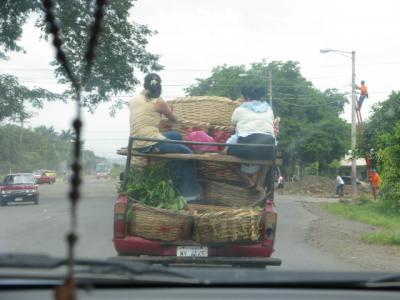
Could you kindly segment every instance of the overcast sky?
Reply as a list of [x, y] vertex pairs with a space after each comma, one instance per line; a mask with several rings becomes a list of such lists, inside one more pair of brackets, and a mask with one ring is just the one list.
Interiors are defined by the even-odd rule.
[[[209, 77], [211, 68], [221, 64], [237, 65], [268, 60], [294, 60], [299, 62], [304, 76], [320, 89], [336, 88], [344, 92], [351, 92], [351, 59], [334, 53], [320, 54], [320, 48], [329, 48], [347, 51], [356, 51], [356, 81], [364, 79], [368, 84], [370, 97], [363, 106], [363, 113], [367, 117], [372, 105], [387, 98], [391, 91], [400, 89], [398, 84], [400, 61], [400, 21], [398, 17], [400, 2], [384, 0], [376, 1], [309, 1], [281, 0], [277, 1], [255, 0], [139, 0], [132, 11], [132, 20], [158, 31], [157, 35], [150, 39], [149, 51], [162, 55], [160, 63], [166, 67], [161, 74], [164, 85], [163, 96], [168, 99], [183, 95], [183, 88], [193, 83], [195, 78]], [[16, 74], [24, 85], [41, 87], [60, 92], [63, 88], [57, 85], [49, 63], [53, 56], [53, 50], [48, 43], [39, 41], [39, 32], [30, 21], [24, 28], [24, 33], [21, 43], [27, 50], [27, 54], [12, 54], [10, 61], [0, 61], [0, 72]], [[101, 105], [94, 114], [85, 113], [85, 147], [94, 150], [98, 155], [115, 156], [116, 149], [126, 145], [129, 132], [127, 109], [120, 111], [114, 119], [109, 116], [108, 105]], [[58, 130], [69, 128], [74, 111], [74, 104], [51, 103], [30, 120], [29, 126], [52, 125]], [[350, 121], [349, 105], [343, 117]]]

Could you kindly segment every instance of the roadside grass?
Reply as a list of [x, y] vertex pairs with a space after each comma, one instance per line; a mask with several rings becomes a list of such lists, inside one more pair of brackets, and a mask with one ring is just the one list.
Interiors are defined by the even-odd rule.
[[354, 203], [349, 202], [345, 203], [325, 203], [321, 204], [322, 208], [329, 212], [349, 219], [376, 226], [380, 228], [379, 230], [373, 232], [367, 233], [362, 236], [362, 240], [371, 243], [385, 245], [400, 245], [400, 216], [399, 214], [384, 208], [379, 202], [375, 202], [365, 199], [360, 202]]

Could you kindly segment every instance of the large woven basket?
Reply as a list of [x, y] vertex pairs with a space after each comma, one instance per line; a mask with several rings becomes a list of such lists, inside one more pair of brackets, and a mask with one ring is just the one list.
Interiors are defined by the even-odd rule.
[[228, 163], [209, 161], [198, 161], [198, 170], [201, 177], [208, 180], [217, 181], [239, 182], [243, 182], [242, 178], [239, 175], [234, 169], [234, 165]]
[[133, 168], [137, 168], [142, 169], [150, 165], [156, 165], [160, 167], [163, 167], [167, 165], [168, 163], [168, 159], [158, 158], [154, 158], [138, 156], [132, 156], [131, 161], [131, 165]]
[[129, 225], [128, 230], [131, 235], [139, 236], [145, 238], [166, 241], [189, 240], [192, 238], [193, 222], [193, 216], [189, 213], [185, 211], [174, 211], [152, 207], [139, 203], [134, 203], [131, 208], [132, 210], [132, 218]]
[[194, 236], [195, 241], [202, 243], [213, 243], [236, 242], [254, 242], [260, 240], [261, 232], [261, 225], [262, 209], [227, 209], [223, 210], [203, 213], [195, 217]]
[[214, 125], [230, 126], [232, 114], [235, 109], [239, 104], [239, 102], [230, 100], [229, 98], [213, 96], [194, 96], [192, 97], [183, 97], [168, 101], [168, 103], [171, 107], [174, 113], [177, 115], [178, 119], [209, 123], [209, 124]]
[[181, 120], [175, 123], [171, 122], [166, 119], [162, 119], [162, 120], [159, 125], [160, 131], [163, 132], [171, 131], [175, 131], [179, 132], [182, 136], [182, 138], [183, 138], [190, 133], [194, 131], [203, 131], [207, 133], [209, 132], [210, 124], [211, 123], [188, 120]]
[[265, 197], [265, 192], [256, 192], [253, 190], [246, 189], [246, 188], [220, 182], [211, 181], [207, 181], [204, 186], [204, 198], [203, 200], [204, 204], [216, 205], [236, 207], [254, 207], [262, 205]]

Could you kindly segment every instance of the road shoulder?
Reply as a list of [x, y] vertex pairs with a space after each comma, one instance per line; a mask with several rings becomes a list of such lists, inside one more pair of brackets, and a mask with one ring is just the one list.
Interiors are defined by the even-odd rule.
[[400, 246], [385, 246], [369, 244], [361, 240], [361, 236], [366, 233], [377, 230], [377, 227], [359, 222], [345, 219], [339, 216], [333, 215], [327, 212], [320, 207], [320, 203], [311, 203], [303, 202], [304, 208], [319, 218], [311, 222], [310, 227], [306, 234], [306, 242], [312, 246], [331, 253], [345, 261], [352, 264], [357, 265], [366, 270], [383, 271], [400, 271]]

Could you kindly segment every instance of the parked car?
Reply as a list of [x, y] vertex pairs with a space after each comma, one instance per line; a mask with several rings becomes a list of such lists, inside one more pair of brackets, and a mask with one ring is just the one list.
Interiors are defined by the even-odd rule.
[[46, 170], [44, 171], [40, 171], [35, 173], [34, 175], [37, 184], [43, 184], [47, 183], [48, 184], [52, 184], [56, 182], [56, 171]]
[[0, 187], [1, 193], [1, 206], [4, 206], [11, 202], [32, 202], [35, 204], [39, 204], [39, 197], [38, 186], [34, 177], [32, 173], [18, 173], [16, 174], [10, 174], [5, 177]]
[[[352, 177], [350, 176], [341, 176], [343, 180], [345, 185], [351, 185], [352, 183]], [[368, 183], [362, 181], [358, 179], [356, 179], [357, 186], [358, 185], [363, 185]]]

